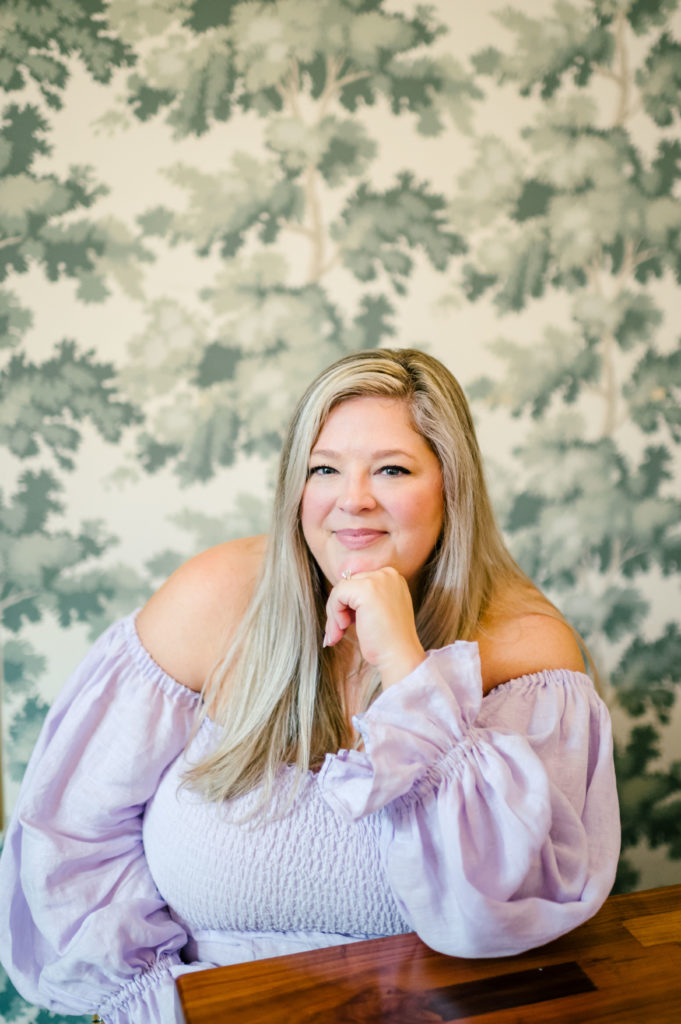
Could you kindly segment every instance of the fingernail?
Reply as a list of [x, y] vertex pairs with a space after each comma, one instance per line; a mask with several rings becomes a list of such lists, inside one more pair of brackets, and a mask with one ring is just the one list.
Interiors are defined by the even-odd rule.
[[325, 632], [323, 640], [323, 645], [322, 643], [323, 648], [327, 647], [329, 642], [327, 634]]

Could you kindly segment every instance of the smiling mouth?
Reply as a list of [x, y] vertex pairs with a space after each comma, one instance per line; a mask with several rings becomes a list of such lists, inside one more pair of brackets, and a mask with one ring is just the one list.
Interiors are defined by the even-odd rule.
[[387, 535], [386, 531], [367, 529], [345, 529], [343, 530], [334, 531], [334, 535], [339, 542], [345, 547], [349, 549], [356, 550], [364, 548]]

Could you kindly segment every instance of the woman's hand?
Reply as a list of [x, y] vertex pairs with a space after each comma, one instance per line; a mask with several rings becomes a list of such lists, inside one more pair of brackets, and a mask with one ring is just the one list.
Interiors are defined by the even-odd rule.
[[354, 622], [361, 653], [365, 660], [379, 671], [384, 689], [394, 684], [414, 670], [425, 658], [425, 653], [417, 634], [410, 591], [404, 578], [392, 566], [355, 574], [348, 579], [343, 578], [332, 589], [326, 606], [327, 618], [324, 646], [333, 646], [341, 640], [349, 626]]

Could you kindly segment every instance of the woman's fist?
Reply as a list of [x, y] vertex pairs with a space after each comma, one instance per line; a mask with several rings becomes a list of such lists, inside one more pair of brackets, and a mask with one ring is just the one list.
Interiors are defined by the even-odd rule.
[[363, 659], [379, 671], [384, 689], [397, 682], [416, 668], [426, 657], [417, 633], [411, 596], [406, 580], [391, 566], [350, 575], [340, 580], [331, 590], [326, 607], [327, 616], [324, 646], [333, 646], [341, 640], [349, 626], [354, 622], [358, 642]]

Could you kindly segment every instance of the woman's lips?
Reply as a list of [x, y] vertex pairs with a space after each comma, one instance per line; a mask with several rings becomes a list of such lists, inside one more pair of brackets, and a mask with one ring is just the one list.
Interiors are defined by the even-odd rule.
[[353, 550], [358, 550], [369, 546], [377, 540], [386, 536], [386, 531], [367, 529], [345, 529], [343, 530], [334, 531], [335, 537], [345, 548]]

